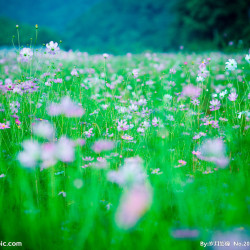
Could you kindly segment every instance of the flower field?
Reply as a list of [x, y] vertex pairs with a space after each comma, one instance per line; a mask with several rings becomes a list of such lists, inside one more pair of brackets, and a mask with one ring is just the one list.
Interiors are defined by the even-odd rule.
[[148, 53], [119, 56], [107, 55], [90, 55], [86, 53], [60, 50], [57, 43], [51, 42], [41, 49], [27, 47], [0, 51], [0, 213], [1, 217], [0, 240], [7, 242], [22, 242], [22, 249], [199, 249], [205, 241], [214, 249], [225, 244], [230, 244], [227, 249], [233, 249], [234, 241], [243, 243], [249, 241], [249, 145], [250, 55], [246, 52], [235, 54], [210, 53], [198, 54], [173, 53], [165, 54]]

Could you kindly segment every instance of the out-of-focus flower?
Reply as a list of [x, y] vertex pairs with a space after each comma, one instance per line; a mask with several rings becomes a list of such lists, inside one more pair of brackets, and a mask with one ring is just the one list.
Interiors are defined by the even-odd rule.
[[197, 154], [197, 158], [208, 162], [212, 162], [216, 164], [217, 166], [222, 168], [226, 167], [229, 163], [229, 160], [227, 156], [226, 155], [226, 148], [224, 143], [221, 138], [216, 138], [214, 139], [208, 139], [203, 142], [198, 151], [202, 153], [198, 155]]
[[69, 139], [65, 137], [61, 137], [57, 143], [56, 148], [56, 152], [55, 152], [57, 159], [58, 159], [63, 162], [73, 162], [75, 158], [75, 150], [74, 146], [75, 146], [74, 142]]
[[40, 144], [36, 141], [30, 140], [26, 140], [28, 141], [24, 141], [22, 145], [24, 150], [18, 154], [18, 159], [21, 164], [25, 167], [35, 167], [38, 163], [39, 158], [40, 160], [40, 155], [41, 149]]
[[237, 67], [237, 63], [235, 59], [229, 59], [227, 63], [226, 61], [226, 65], [225, 69], [231, 71], [235, 70]]
[[182, 91], [182, 95], [185, 96], [192, 98], [196, 98], [199, 97], [200, 93], [201, 95], [201, 89], [191, 84], [184, 86]]
[[32, 130], [34, 134], [40, 137], [47, 139], [52, 139], [54, 137], [55, 133], [54, 128], [49, 122], [45, 121], [41, 121], [41, 122], [36, 123], [33, 125], [33, 129]]
[[144, 183], [145, 182], [146, 174], [143, 168], [143, 162], [141, 158], [139, 157], [135, 157], [133, 158], [126, 158], [123, 166], [118, 169], [120, 170], [116, 171], [110, 171], [107, 176], [110, 181], [118, 184], [122, 186], [131, 186]]
[[250, 54], [248, 54], [245, 56], [245, 60], [250, 64]]
[[74, 76], [78, 76], [78, 73], [76, 69], [75, 68], [71, 71], [71, 75]]
[[78, 105], [71, 101], [70, 97], [67, 96], [62, 98], [60, 103], [59, 104], [55, 103], [50, 104], [48, 108], [48, 114], [51, 116], [64, 115], [67, 117], [81, 117], [84, 113], [84, 111], [82, 107]]
[[115, 145], [113, 141], [107, 140], [99, 140], [95, 142], [92, 148], [94, 152], [99, 153], [103, 151], [109, 151], [113, 149]]
[[134, 78], [137, 78], [139, 75], [139, 69], [133, 69], [132, 72], [132, 76], [133, 74]]
[[58, 43], [56, 42], [50, 41], [50, 42], [46, 44], [46, 49], [47, 53], [52, 54], [50, 55], [54, 55], [61, 49], [58, 47]]
[[136, 224], [139, 220], [147, 211], [150, 207], [152, 202], [152, 191], [150, 186], [148, 185], [138, 185], [129, 190], [122, 196], [118, 209], [117, 209], [115, 217], [116, 223], [120, 228], [125, 229], [129, 229], [135, 226]]
[[178, 230], [173, 230], [171, 234], [173, 238], [180, 239], [194, 239], [198, 237], [199, 237], [200, 233], [197, 229], [176, 229]]

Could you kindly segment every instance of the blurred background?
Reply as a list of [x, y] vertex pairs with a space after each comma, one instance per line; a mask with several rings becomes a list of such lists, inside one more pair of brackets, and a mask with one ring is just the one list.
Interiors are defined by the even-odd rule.
[[230, 46], [237, 47], [249, 48], [250, 44], [250, 0], [34, 0], [0, 0], [0, 46], [12, 46], [12, 37], [15, 36], [14, 42], [17, 43], [16, 24], [19, 24], [20, 38], [23, 45], [30, 44], [30, 38], [35, 38], [35, 24], [39, 24], [38, 44], [46, 43], [51, 40], [56, 41], [62, 40], [62, 47], [67, 50], [69, 49], [85, 51], [92, 53], [104, 53], [123, 54], [128, 52], [137, 53], [146, 51], [161, 52], [177, 51], [183, 46], [186, 51], [224, 50]]

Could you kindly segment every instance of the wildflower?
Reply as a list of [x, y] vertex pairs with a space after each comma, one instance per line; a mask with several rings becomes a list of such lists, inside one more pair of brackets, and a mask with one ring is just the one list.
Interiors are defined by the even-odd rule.
[[74, 142], [69, 139], [65, 137], [61, 137], [58, 141], [56, 145], [56, 152], [55, 152], [57, 159], [63, 162], [73, 162], [75, 158], [75, 150], [74, 146], [75, 146]]
[[104, 59], [107, 59], [109, 56], [109, 54], [105, 53], [103, 55]]
[[84, 135], [88, 138], [92, 137], [93, 135], [94, 137], [93, 128], [91, 128], [87, 131], [83, 132]]
[[216, 99], [215, 99], [211, 101], [210, 102], [211, 106], [210, 107], [210, 111], [212, 111], [219, 110], [221, 105], [220, 101]]
[[10, 128], [9, 125], [2, 123], [0, 123], [0, 129], [3, 129], [1, 130], [6, 129]]
[[127, 121], [123, 120], [119, 121], [118, 122], [117, 130], [120, 131], [125, 131], [129, 129], [129, 124], [128, 126]]
[[134, 69], [133, 68], [132, 73], [135, 79], [136, 78], [139, 76], [139, 69]]
[[229, 59], [227, 63], [226, 61], [226, 65], [225, 69], [231, 71], [236, 69], [237, 67], [237, 63], [235, 59]]
[[67, 96], [62, 98], [60, 103], [59, 104], [55, 103], [50, 104], [50, 105], [48, 108], [48, 114], [51, 116], [65, 115], [67, 117], [81, 117], [84, 113], [84, 111], [82, 107], [76, 104], [71, 101], [70, 97]]
[[183, 160], [178, 160], [179, 163], [183, 166], [187, 164], [187, 162]]
[[122, 139], [130, 141], [134, 139], [133, 137], [126, 134], [122, 136]]
[[204, 77], [201, 76], [201, 75], [197, 75], [199, 76], [195, 79], [199, 82], [203, 82], [205, 80]]
[[23, 48], [20, 52], [20, 54], [18, 60], [22, 62], [30, 62], [33, 56], [33, 53], [31, 49], [29, 48]]
[[12, 113], [18, 113], [20, 107], [20, 103], [18, 101], [14, 101], [10, 103], [10, 109]]
[[56, 42], [50, 41], [50, 42], [46, 44], [46, 49], [47, 53], [52, 54], [50, 55], [54, 55], [61, 49], [58, 47], [58, 43]]
[[113, 149], [115, 145], [113, 141], [107, 140], [99, 140], [95, 142], [92, 148], [95, 153], [99, 153], [103, 151], [109, 151]]
[[185, 96], [192, 98], [196, 98], [200, 95], [201, 91], [201, 89], [191, 84], [184, 86], [182, 91], [182, 95]]
[[199, 149], [199, 151], [202, 153], [199, 155], [197, 155], [198, 158], [205, 161], [214, 163], [218, 166], [223, 168], [227, 166], [229, 162], [229, 160], [226, 156], [226, 151], [224, 143], [220, 138], [216, 138], [214, 139], [208, 139], [204, 142], [203, 143]]
[[151, 174], [154, 174], [159, 175], [163, 173], [161, 171], [160, 173], [160, 168], [156, 168], [158, 169], [153, 169], [151, 172]]
[[192, 151], [192, 154], [197, 156], [202, 154], [200, 153], [202, 152], [197, 151]]
[[192, 104], [196, 106], [199, 106], [200, 102], [198, 99], [195, 99], [191, 101]]
[[150, 186], [148, 185], [142, 185], [140, 186], [136, 186], [129, 190], [122, 196], [118, 209], [117, 209], [115, 217], [116, 223], [119, 227], [126, 230], [131, 228], [134, 227], [139, 220], [146, 212], [150, 207], [152, 202], [152, 190]]
[[228, 99], [231, 101], [235, 101], [237, 99], [238, 95], [234, 92], [230, 94], [229, 93]]
[[245, 60], [250, 64], [250, 54], [248, 54], [245, 56]]
[[78, 73], [75, 67], [71, 72], [71, 75], [74, 76], [78, 76]]
[[138, 134], [139, 133], [144, 133], [145, 131], [145, 129], [140, 127], [137, 129]]
[[34, 134], [40, 137], [48, 139], [52, 139], [54, 137], [55, 133], [54, 128], [49, 122], [43, 121], [41, 122], [39, 122], [33, 125], [33, 129], [32, 130]]
[[38, 161], [40, 158], [41, 147], [37, 141], [27, 140], [28, 141], [24, 141], [22, 145], [24, 150], [18, 154], [18, 159], [21, 164], [25, 167], [35, 167], [38, 163]]
[[152, 125], [155, 127], [159, 126], [159, 118], [158, 120], [155, 116], [152, 121]]
[[109, 181], [119, 184], [121, 186], [125, 187], [129, 187], [137, 185], [141, 185], [145, 182], [146, 178], [146, 174], [144, 169], [143, 166], [143, 162], [141, 158], [137, 156], [137, 157], [130, 158], [126, 158], [123, 166], [118, 169], [118, 171], [109, 171], [107, 177]]

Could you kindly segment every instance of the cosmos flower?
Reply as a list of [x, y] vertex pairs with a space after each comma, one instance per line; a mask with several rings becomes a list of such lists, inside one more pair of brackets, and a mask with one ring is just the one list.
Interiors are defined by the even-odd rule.
[[122, 136], [122, 139], [126, 140], [131, 141], [134, 139], [133, 137], [126, 134]]
[[230, 94], [229, 93], [228, 99], [231, 101], [235, 101], [237, 99], [238, 95], [234, 92]]
[[41, 121], [41, 122], [36, 123], [33, 125], [32, 132], [36, 135], [43, 138], [48, 139], [52, 139], [54, 137], [55, 133], [54, 128], [49, 122], [45, 121]]
[[186, 84], [183, 88], [182, 93], [183, 96], [186, 96], [191, 98], [195, 98], [199, 97], [199, 96], [201, 93], [201, 89], [191, 84], [187, 85]]
[[198, 151], [202, 153], [196, 156], [198, 157], [198, 158], [205, 161], [214, 163], [219, 167], [223, 168], [227, 166], [229, 164], [229, 160], [227, 156], [226, 155], [226, 150], [224, 142], [219, 138], [214, 138], [216, 139], [209, 139], [205, 140], [199, 148]]
[[210, 106], [210, 111], [212, 111], [219, 110], [221, 105], [220, 101], [216, 99], [212, 99], [214, 100], [210, 101], [211, 106], [210, 104], [209, 108]]
[[0, 129], [2, 130], [10, 128], [8, 124], [0, 123]]
[[137, 157], [130, 158], [126, 158], [123, 166], [118, 169], [120, 170], [116, 171], [112, 171], [108, 172], [107, 177], [109, 181], [119, 184], [121, 186], [126, 187], [130, 187], [136, 185], [140, 185], [144, 183], [146, 179], [146, 175], [145, 171], [143, 167], [143, 162], [141, 158], [137, 156]]
[[61, 49], [58, 47], [58, 43], [56, 42], [50, 41], [50, 42], [46, 44], [46, 49], [47, 53], [52, 54], [50, 55], [54, 55]]
[[25, 167], [34, 167], [37, 165], [40, 158], [41, 148], [40, 144], [36, 141], [30, 140], [26, 140], [28, 141], [24, 141], [22, 145], [24, 150], [18, 154], [18, 159], [21, 164]]
[[48, 108], [48, 114], [51, 116], [65, 115], [67, 117], [81, 117], [84, 113], [84, 111], [82, 107], [72, 102], [69, 96], [66, 96], [62, 98], [60, 103], [59, 104], [55, 103], [50, 104]]
[[235, 59], [229, 59], [227, 63], [226, 61], [226, 65], [225, 69], [229, 71], [232, 71], [236, 69], [237, 67], [237, 63]]
[[33, 55], [33, 51], [29, 48], [23, 48], [20, 52], [18, 59], [18, 61], [24, 62], [27, 63], [25, 62], [30, 62], [32, 59]]
[[99, 153], [105, 151], [109, 151], [113, 149], [115, 145], [113, 141], [107, 140], [99, 140], [95, 142], [92, 148], [95, 153]]
[[117, 130], [120, 131], [125, 131], [129, 129], [129, 124], [128, 126], [127, 121], [123, 120], [119, 121], [118, 122]]
[[121, 228], [126, 230], [131, 228], [134, 227], [139, 220], [147, 211], [150, 207], [152, 202], [152, 190], [150, 186], [148, 185], [140, 185], [132, 188], [123, 194], [116, 212], [115, 219], [117, 226]]
[[10, 103], [10, 109], [12, 113], [18, 113], [20, 107], [20, 103], [18, 101], [14, 101]]
[[78, 73], [75, 67], [71, 72], [71, 75], [74, 76], [78, 76]]

